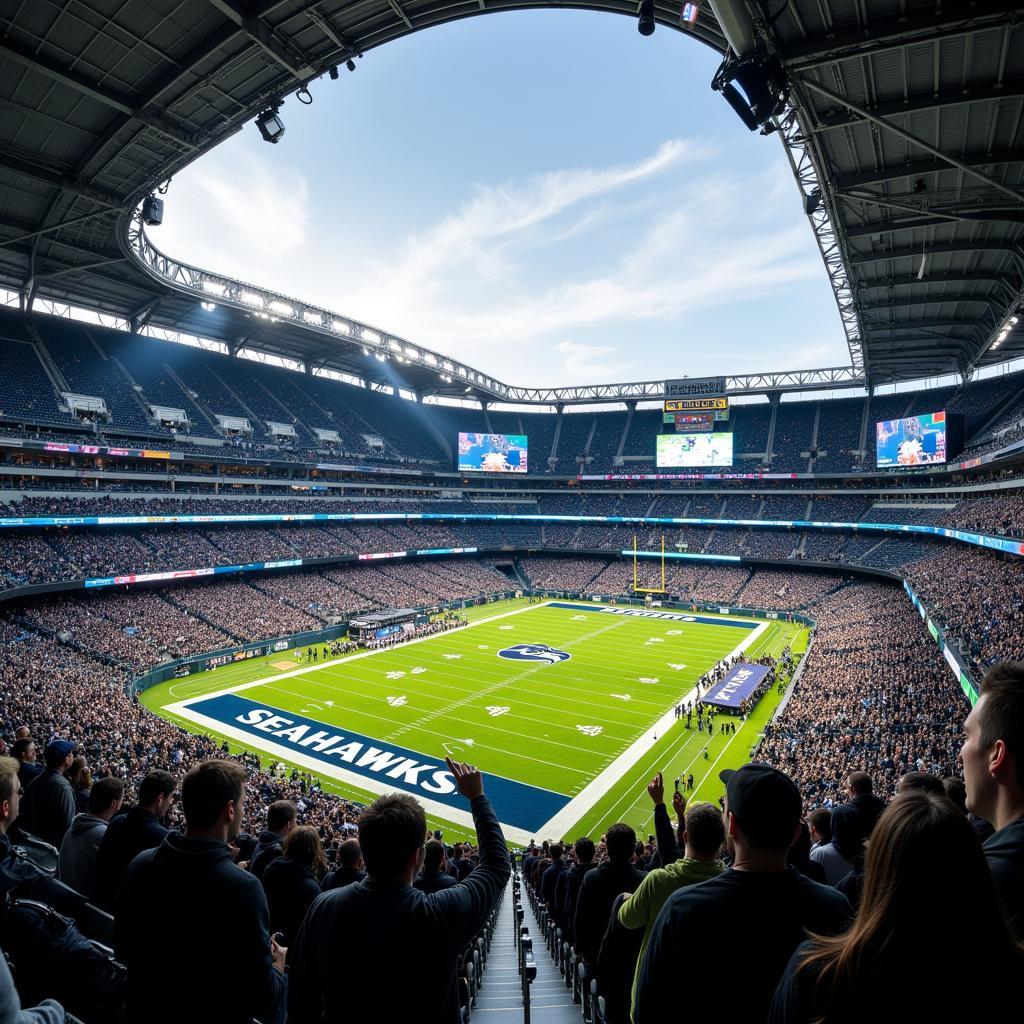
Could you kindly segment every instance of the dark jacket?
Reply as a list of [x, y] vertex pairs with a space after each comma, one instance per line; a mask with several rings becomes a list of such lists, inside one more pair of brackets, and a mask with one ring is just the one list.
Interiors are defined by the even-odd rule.
[[418, 877], [413, 884], [416, 889], [428, 895], [453, 887], [459, 883], [449, 873], [438, 870]]
[[366, 872], [355, 867], [340, 867], [327, 873], [321, 883], [321, 891], [326, 892], [332, 889], [341, 888], [362, 881], [366, 876]]
[[35, 778], [27, 788], [20, 808], [19, 823], [22, 829], [59, 849], [76, 813], [76, 804], [74, 790], [62, 773], [53, 769], [47, 769]]
[[27, 790], [28, 786], [40, 775], [43, 773], [44, 769], [42, 765], [36, 762], [22, 762], [19, 767], [18, 772], [18, 776], [23, 790]]
[[480, 849], [480, 863], [462, 883], [428, 896], [404, 882], [372, 878], [321, 895], [309, 910], [293, 951], [289, 987], [289, 1024], [347, 1024], [358, 1021], [415, 1021], [419, 1024], [456, 1024], [460, 1018], [456, 980], [457, 954], [485, 923], [510, 874], [508, 851], [493, 808], [484, 795], [473, 799], [471, 806]]
[[635, 892], [645, 875], [631, 863], [615, 865], [607, 861], [585, 875], [579, 893], [574, 924], [574, 936], [577, 950], [590, 965], [596, 966], [602, 940], [608, 925], [615, 897], [621, 894]]
[[655, 806], [654, 813], [654, 821], [656, 840], [656, 849], [654, 854], [646, 868], [647, 872], [675, 863], [681, 856], [675, 827], [672, 822], [665, 804], [661, 803]]
[[83, 895], [91, 899], [96, 895], [96, 868], [99, 848], [108, 825], [105, 819], [89, 814], [79, 813], [74, 820], [60, 847], [58, 873], [60, 880]]
[[1024, 939], [1024, 817], [998, 830], [983, 843], [983, 849], [1008, 920], [1018, 939]]
[[576, 863], [560, 876], [556, 890], [556, 898], [559, 902], [559, 907], [566, 932], [566, 938], [571, 944], [573, 941], [573, 930], [576, 906], [581, 886], [584, 878], [588, 872], [597, 868], [597, 864], [592, 862], [582, 864]]
[[856, 810], [860, 826], [859, 831], [861, 839], [865, 840], [869, 837], [881, 813], [885, 810], [886, 802], [873, 794], [860, 794], [853, 798], [848, 805]]
[[557, 909], [555, 905], [555, 891], [558, 880], [562, 873], [569, 867], [564, 859], [553, 860], [545, 871], [541, 880], [539, 890], [540, 895], [554, 915], [557, 923], [562, 924], [558, 919]]
[[211, 839], [191, 839], [174, 832], [156, 849], [143, 852], [133, 860], [120, 891], [115, 922], [115, 951], [129, 969], [128, 1020], [150, 1024], [180, 1024], [183, 1016], [219, 1024], [249, 1024], [253, 1016], [265, 1022], [274, 1020], [286, 988], [285, 976], [272, 968], [267, 902], [260, 882], [235, 864], [225, 843]]
[[613, 901], [606, 931], [601, 943], [596, 972], [599, 982], [600, 993], [605, 997], [605, 1017], [607, 1024], [630, 1024], [631, 1012], [630, 999], [637, 959], [642, 945], [644, 929], [628, 929], [618, 921], [618, 911], [625, 899], [624, 894], [618, 894]]
[[[656, 920], [638, 976], [633, 1011], [633, 1024], [651, 1024], [671, 1019], [678, 1014], [680, 995], [679, 978], [693, 959], [695, 948], [728, 950], [730, 962], [743, 965], [736, 984], [730, 987], [727, 1004], [730, 1021], [763, 1021], [767, 1015], [776, 986], [791, 955], [808, 932], [831, 936], [845, 930], [853, 913], [847, 900], [832, 888], [811, 881], [792, 867], [780, 872], [758, 872], [727, 869], [715, 878], [677, 890], [665, 903]], [[685, 996], [687, 1018], [695, 1020], [713, 1020], [721, 1018], [723, 994], [716, 985], [688, 986]]]
[[283, 838], [275, 832], [264, 830], [259, 835], [256, 848], [249, 863], [248, 871], [261, 880], [263, 875], [270, 863], [282, 855]]
[[283, 932], [285, 938], [281, 945], [290, 946], [297, 936], [299, 927], [309, 907], [322, 890], [312, 871], [304, 865], [288, 857], [279, 857], [269, 865], [263, 875], [262, 882], [268, 905], [271, 933]]
[[112, 911], [116, 904], [119, 887], [128, 867], [140, 852], [160, 846], [168, 832], [151, 811], [137, 806], [114, 817], [109, 824], [101, 842], [97, 858], [97, 903], [104, 908]]

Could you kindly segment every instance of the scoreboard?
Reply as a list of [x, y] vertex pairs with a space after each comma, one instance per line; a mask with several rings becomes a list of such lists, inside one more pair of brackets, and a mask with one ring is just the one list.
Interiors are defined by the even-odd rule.
[[711, 439], [707, 435], [719, 436], [716, 432], [729, 431], [729, 398], [726, 392], [726, 378], [698, 378], [667, 382], [663, 404], [662, 435], [673, 434], [678, 438], [682, 435], [698, 435], [701, 444]]
[[729, 420], [729, 399], [723, 395], [716, 397], [702, 397], [666, 399], [663, 404], [663, 429], [673, 429], [677, 432], [709, 432], [725, 428]]
[[688, 412], [722, 410], [728, 410], [729, 404], [727, 396], [708, 398], [668, 399], [664, 401], [664, 412]]
[[676, 431], [709, 432], [714, 430], [714, 416], [710, 413], [698, 413], [664, 412], [663, 417], [663, 424], [674, 426]]

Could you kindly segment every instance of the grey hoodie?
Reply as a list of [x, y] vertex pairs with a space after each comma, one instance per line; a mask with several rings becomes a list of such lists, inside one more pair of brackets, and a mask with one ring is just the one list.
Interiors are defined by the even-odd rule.
[[58, 868], [58, 878], [64, 883], [87, 897], [92, 898], [96, 892], [96, 866], [99, 847], [107, 828], [107, 821], [92, 814], [80, 813], [75, 816], [60, 848]]

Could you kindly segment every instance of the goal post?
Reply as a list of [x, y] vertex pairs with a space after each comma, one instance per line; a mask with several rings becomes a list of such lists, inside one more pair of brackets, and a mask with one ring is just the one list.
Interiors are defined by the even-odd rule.
[[638, 557], [637, 536], [634, 532], [633, 539], [633, 592], [639, 594], [663, 594], [667, 593], [666, 584], [665, 553], [665, 540], [663, 533], [660, 538], [660, 587], [643, 587], [639, 586], [638, 567]]

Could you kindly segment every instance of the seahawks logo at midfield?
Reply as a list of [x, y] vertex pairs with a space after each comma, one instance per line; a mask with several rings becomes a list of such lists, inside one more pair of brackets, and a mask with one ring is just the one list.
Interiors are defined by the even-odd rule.
[[544, 644], [519, 644], [499, 650], [498, 656], [505, 659], [546, 663], [552, 665], [562, 661], [569, 660], [572, 655], [568, 652], [559, 650]]

